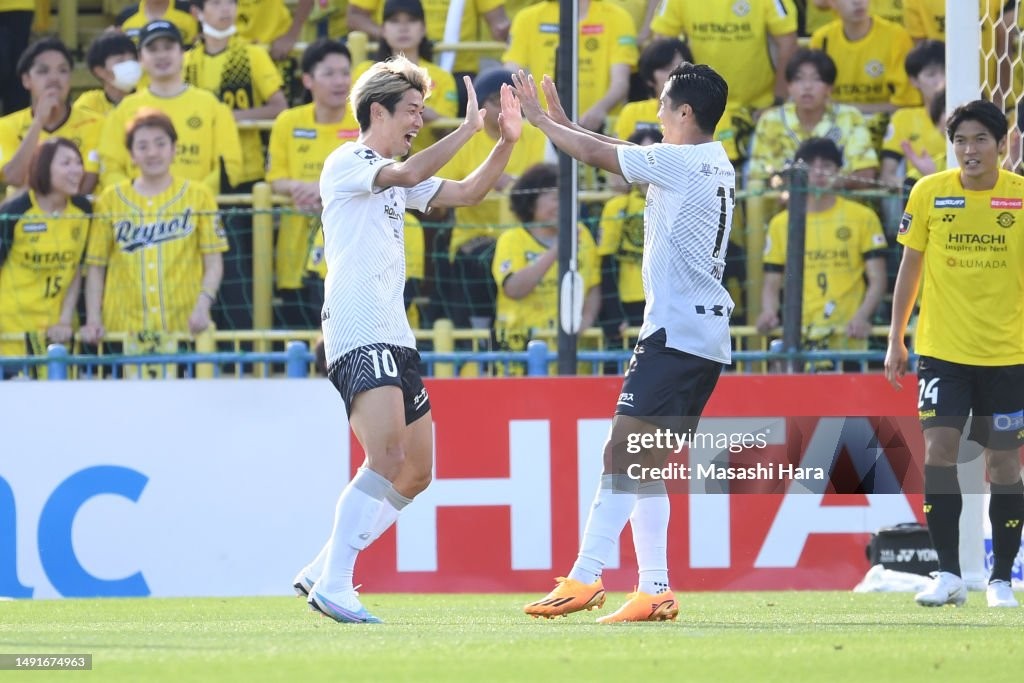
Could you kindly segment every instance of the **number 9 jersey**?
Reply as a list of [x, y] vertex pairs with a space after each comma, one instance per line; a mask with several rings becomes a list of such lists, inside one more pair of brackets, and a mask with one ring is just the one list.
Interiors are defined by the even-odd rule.
[[[40, 210], [33, 191], [28, 191], [0, 204], [0, 334], [39, 332], [58, 322], [66, 289], [78, 273], [88, 236], [90, 205], [84, 197], [72, 197], [63, 213], [56, 215]], [[23, 355], [27, 352], [24, 341], [0, 343], [0, 355]]]

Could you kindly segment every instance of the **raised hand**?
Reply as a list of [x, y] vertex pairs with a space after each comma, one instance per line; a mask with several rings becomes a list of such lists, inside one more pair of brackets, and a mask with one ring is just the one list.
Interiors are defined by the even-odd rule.
[[560, 101], [556, 85], [548, 74], [542, 78], [541, 86], [547, 100], [547, 112], [549, 117], [555, 122], [565, 126], [571, 126], [572, 122], [565, 111]]
[[509, 85], [503, 84], [500, 90], [501, 111], [498, 116], [498, 124], [503, 140], [514, 143], [519, 140], [522, 130], [522, 114], [520, 104]]
[[467, 92], [467, 104], [465, 120], [465, 124], [470, 127], [475, 131], [483, 130], [484, 124], [485, 110], [479, 108], [477, 96], [470, 77], [467, 75], [463, 77]]
[[522, 106], [522, 112], [529, 122], [536, 125], [547, 115], [541, 107], [538, 96], [536, 85], [532, 76], [528, 76], [521, 68], [517, 73], [512, 74], [514, 92]]

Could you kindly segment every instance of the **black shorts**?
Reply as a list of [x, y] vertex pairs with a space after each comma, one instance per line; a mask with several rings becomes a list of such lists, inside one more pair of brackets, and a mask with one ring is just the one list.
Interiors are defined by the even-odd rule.
[[917, 371], [919, 387], [919, 416], [923, 429], [934, 427], [952, 427], [962, 432], [966, 424], [968, 415], [973, 415], [968, 438], [987, 448], [998, 450], [1011, 450], [1024, 444], [1024, 365], [1000, 366], [981, 366], [962, 364], [923, 356], [919, 358]]
[[723, 368], [721, 363], [678, 350], [666, 346], [667, 332], [662, 328], [638, 342], [628, 365], [620, 394], [616, 404], [615, 414], [634, 417], [662, 427], [684, 430], [694, 428], [718, 380]]
[[378, 387], [389, 386], [399, 387], [403, 391], [406, 425], [410, 424], [426, 414], [431, 408], [428, 395], [419, 373], [420, 356], [415, 349], [383, 343], [378, 343], [360, 347], [346, 353], [328, 367], [328, 377], [339, 392], [344, 402], [347, 414], [351, 416], [352, 403], [358, 394]]

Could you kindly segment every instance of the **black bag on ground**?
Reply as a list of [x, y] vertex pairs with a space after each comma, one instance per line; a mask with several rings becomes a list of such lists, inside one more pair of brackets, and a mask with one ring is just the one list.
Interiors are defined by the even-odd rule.
[[927, 526], [913, 522], [882, 528], [871, 537], [866, 549], [867, 558], [872, 566], [881, 564], [885, 569], [928, 576], [930, 572], [938, 570], [937, 554], [932, 546]]

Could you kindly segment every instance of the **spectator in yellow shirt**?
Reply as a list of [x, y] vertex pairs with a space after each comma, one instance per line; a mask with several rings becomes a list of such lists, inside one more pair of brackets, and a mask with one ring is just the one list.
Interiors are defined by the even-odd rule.
[[97, 37], [90, 46], [86, 55], [86, 62], [90, 71], [100, 82], [103, 87], [84, 92], [75, 100], [73, 108], [82, 109], [100, 118], [106, 118], [123, 98], [134, 91], [143, 75], [135, 42], [123, 33], [109, 30]]
[[140, 35], [147, 24], [157, 20], [165, 20], [175, 25], [181, 34], [183, 45], [187, 47], [192, 45], [198, 33], [199, 27], [197, 22], [190, 12], [189, 2], [178, 0], [143, 0], [139, 3], [125, 8], [115, 19], [114, 25], [134, 40], [138, 41]]

